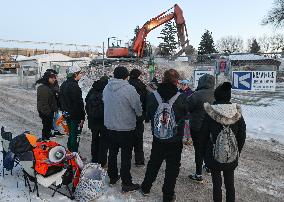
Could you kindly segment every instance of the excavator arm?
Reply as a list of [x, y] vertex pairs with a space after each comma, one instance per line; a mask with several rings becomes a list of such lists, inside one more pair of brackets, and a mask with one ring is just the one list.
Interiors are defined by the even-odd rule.
[[[146, 38], [149, 32], [163, 24], [175, 19], [175, 20], [177, 27], [179, 43], [182, 48], [186, 48], [185, 47], [186, 42], [188, 45], [188, 40], [186, 40], [186, 37], [188, 37], [184, 18], [182, 9], [176, 4], [171, 8], [152, 19], [146, 22], [143, 26], [138, 32], [134, 41], [133, 45], [133, 49], [134, 53], [137, 53], [137, 57], [141, 57], [143, 56], [143, 52], [146, 42]], [[173, 8], [174, 8], [174, 12], [168, 12]]]

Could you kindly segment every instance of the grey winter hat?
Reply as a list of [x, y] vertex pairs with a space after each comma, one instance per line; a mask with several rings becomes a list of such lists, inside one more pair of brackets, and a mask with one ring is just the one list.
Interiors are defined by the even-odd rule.
[[127, 68], [123, 66], [119, 66], [117, 67], [116, 67], [113, 74], [114, 74], [114, 78], [119, 79], [125, 79], [129, 76], [129, 72]]

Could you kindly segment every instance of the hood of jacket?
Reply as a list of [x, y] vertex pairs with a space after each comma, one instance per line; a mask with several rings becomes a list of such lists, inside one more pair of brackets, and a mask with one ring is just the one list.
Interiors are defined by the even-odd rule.
[[107, 80], [105, 81], [98, 80], [94, 82], [92, 86], [93, 89], [98, 92], [103, 92], [104, 89], [108, 82]]
[[211, 105], [208, 103], [204, 103], [204, 108], [208, 115], [214, 120], [219, 123], [223, 125], [230, 125], [236, 123], [242, 116], [241, 111], [241, 107], [235, 103], [231, 104], [219, 104]]
[[207, 74], [204, 75], [200, 78], [198, 82], [198, 86], [196, 90], [207, 89], [209, 89], [214, 88], [215, 84], [215, 80], [214, 76]]
[[161, 96], [163, 100], [167, 101], [171, 99], [178, 91], [177, 85], [176, 87], [174, 84], [168, 83], [162, 83], [160, 84], [159, 85], [157, 90], [160, 95]]
[[112, 91], [116, 91], [127, 85], [130, 85], [127, 80], [125, 80], [113, 78], [114, 79], [110, 79], [107, 86], [108, 86], [108, 88]]

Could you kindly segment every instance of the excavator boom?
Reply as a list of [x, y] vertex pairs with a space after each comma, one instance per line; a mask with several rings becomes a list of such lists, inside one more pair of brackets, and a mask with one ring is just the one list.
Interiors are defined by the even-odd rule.
[[[182, 48], [182, 49], [186, 49], [184, 48], [189, 45], [187, 40], [188, 36], [182, 9], [176, 4], [173, 7], [153, 18], [146, 22], [138, 32], [135, 39], [133, 43], [132, 50], [136, 55], [138, 57], [143, 57], [143, 53], [146, 43], [146, 38], [149, 32], [163, 24], [167, 23], [173, 19], [175, 19], [178, 34], [179, 44]], [[129, 56], [129, 51], [125, 51], [125, 49], [123, 54], [122, 51], [114, 48], [110, 48], [108, 49], [112, 49], [107, 52], [107, 57], [121, 57], [124, 55], [125, 57]], [[173, 9], [173, 13], [169, 11]]]
[[176, 4], [175, 3], [174, 7], [174, 11], [170, 13], [168, 13], [172, 8], [164, 12], [157, 16], [157, 17], [153, 18], [144, 24], [137, 34], [135, 40], [133, 44], [133, 51], [138, 54], [137, 55], [138, 57], [142, 57], [143, 55], [143, 51], [145, 46], [146, 40], [146, 38], [149, 32], [163, 24], [175, 19], [175, 20], [177, 27], [179, 43], [182, 48], [184, 48], [186, 43], [188, 43], [188, 40], [186, 40], [187, 31], [186, 29], [185, 20], [183, 16], [183, 12], [181, 8]]

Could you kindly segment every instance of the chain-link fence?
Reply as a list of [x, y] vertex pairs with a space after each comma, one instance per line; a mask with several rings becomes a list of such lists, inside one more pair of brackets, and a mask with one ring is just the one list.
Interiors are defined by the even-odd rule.
[[36, 63], [32, 63], [29, 65], [24, 65], [22, 66], [17, 70], [18, 82], [19, 85], [26, 89], [35, 89], [35, 84], [37, 80], [43, 76], [44, 72], [48, 69], [52, 69], [56, 70], [59, 74], [58, 75], [58, 80], [60, 84], [66, 77], [66, 69], [70, 66], [76, 65], [87, 71], [89, 70], [89, 65], [90, 61], [86, 60], [75, 60], [73, 61], [61, 62], [57, 62], [39, 63], [41, 64]]
[[[281, 55], [276, 53], [257, 54], [245, 53], [237, 54], [227, 55], [217, 54], [198, 56], [194, 58], [180, 57], [175, 61], [168, 60], [163, 58], [156, 57], [154, 61], [155, 63], [155, 70], [154, 75], [160, 83], [161, 82], [163, 73], [166, 69], [173, 68], [178, 70], [181, 76], [181, 79], [187, 79], [191, 82], [190, 87], [194, 90], [196, 87], [196, 83], [198, 80], [196, 72], [202, 73], [209, 72], [215, 76], [216, 80], [216, 86], [224, 81], [233, 81], [232, 74], [233, 71], [276, 71], [277, 75], [275, 91], [259, 91], [237, 90], [232, 90], [232, 102], [235, 102], [241, 105], [243, 110], [243, 115], [246, 121], [248, 132], [252, 134], [256, 134], [257, 137], [262, 137], [280, 139], [284, 140], [284, 127], [284, 107], [282, 107], [284, 102], [284, 59], [281, 59]], [[149, 61], [144, 59], [144, 60], [128, 62], [116, 62], [104, 65], [100, 64], [91, 65], [89, 80], [84, 86], [89, 89], [93, 81], [104, 75], [112, 76], [114, 68], [119, 65], [125, 65], [129, 70], [136, 68], [142, 71], [141, 79], [148, 84], [150, 80]]]

